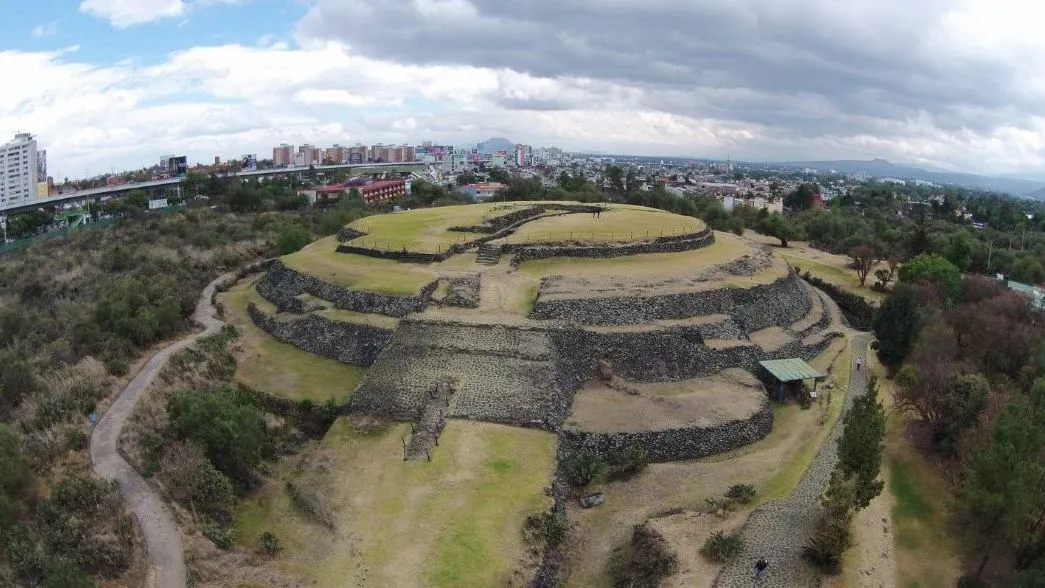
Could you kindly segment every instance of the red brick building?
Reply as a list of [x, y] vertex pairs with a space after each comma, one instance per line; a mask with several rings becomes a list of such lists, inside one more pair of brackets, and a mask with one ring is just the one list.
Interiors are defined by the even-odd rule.
[[371, 204], [388, 201], [398, 197], [406, 195], [406, 181], [402, 179], [375, 181], [357, 188], [366, 204]]

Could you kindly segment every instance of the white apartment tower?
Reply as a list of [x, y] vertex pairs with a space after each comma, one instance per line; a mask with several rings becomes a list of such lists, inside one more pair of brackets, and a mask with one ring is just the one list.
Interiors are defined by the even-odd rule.
[[46, 178], [46, 170], [41, 167], [36, 139], [28, 133], [18, 133], [12, 141], [0, 147], [0, 209], [14, 206], [38, 197], [38, 184], [41, 172]]

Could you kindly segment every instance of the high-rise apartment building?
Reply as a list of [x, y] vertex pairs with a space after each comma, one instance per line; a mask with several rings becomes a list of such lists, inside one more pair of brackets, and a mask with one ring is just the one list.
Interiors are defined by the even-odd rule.
[[309, 144], [306, 144], [299, 147], [298, 151], [303, 157], [304, 165], [317, 165], [322, 164], [323, 156], [323, 151]]
[[42, 173], [43, 181], [46, 181], [46, 158], [41, 166], [36, 138], [27, 133], [18, 133], [12, 141], [0, 147], [0, 208], [10, 207], [38, 197], [38, 186]]
[[283, 167], [290, 166], [293, 162], [293, 146], [284, 143], [277, 147], [273, 148], [273, 164], [278, 167]]
[[334, 146], [326, 149], [323, 156], [324, 163], [340, 164], [348, 162], [348, 148], [335, 144]]

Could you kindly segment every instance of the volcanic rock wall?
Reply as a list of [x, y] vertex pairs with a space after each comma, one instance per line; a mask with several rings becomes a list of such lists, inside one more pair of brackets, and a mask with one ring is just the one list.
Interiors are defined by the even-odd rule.
[[775, 421], [767, 400], [760, 410], [750, 417], [707, 427], [694, 426], [671, 429], [636, 432], [620, 432], [608, 433], [581, 431], [567, 429], [563, 430], [560, 437], [567, 448], [567, 452], [587, 450], [593, 452], [608, 462], [613, 462], [617, 456], [622, 455], [630, 446], [638, 446], [646, 450], [649, 460], [653, 462], [664, 462], [699, 458], [735, 449], [754, 442], [768, 435]]
[[306, 293], [329, 302], [339, 309], [399, 317], [423, 310], [436, 287], [437, 281], [430, 282], [415, 296], [395, 296], [363, 291], [352, 290], [331, 284], [288, 268], [282, 262], [276, 261], [270, 267], [263, 279], [259, 281], [256, 287], [259, 294], [272, 303], [282, 312], [306, 313], [314, 309], [295, 296]]
[[609, 258], [642, 254], [679, 252], [702, 248], [715, 243], [714, 232], [707, 228], [701, 232], [678, 236], [660, 237], [648, 242], [598, 245], [556, 244], [541, 245], [519, 244], [509, 244], [504, 246], [503, 251], [515, 254], [511, 262], [514, 267], [525, 261], [555, 257]]
[[582, 298], [543, 300], [539, 297], [534, 306], [532, 317], [539, 320], [561, 320], [590, 325], [611, 325], [642, 324], [657, 320], [674, 319], [721, 314], [729, 314], [744, 331], [749, 332], [772, 326], [785, 326], [799, 320], [809, 312], [811, 305], [808, 294], [797, 275], [789, 270], [788, 275], [771, 283], [747, 288], [732, 288], [651, 296], [616, 298]]
[[353, 365], [368, 366], [373, 364], [381, 351], [393, 337], [393, 330], [366, 325], [336, 321], [312, 314], [297, 319], [281, 320], [268, 316], [251, 302], [247, 308], [250, 318], [257, 326], [276, 339], [312, 353]]
[[425, 405], [434, 385], [446, 380], [454, 390], [446, 416], [553, 429], [561, 425], [571, 408], [573, 387], [564, 387], [555, 346], [545, 330], [507, 326], [409, 321], [402, 323], [374, 366], [369, 370], [348, 404], [348, 411], [399, 419], [413, 419]]

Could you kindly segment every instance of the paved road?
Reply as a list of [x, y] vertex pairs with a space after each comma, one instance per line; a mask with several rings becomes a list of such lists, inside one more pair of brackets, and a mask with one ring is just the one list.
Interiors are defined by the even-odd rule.
[[144, 537], [146, 549], [153, 563], [150, 586], [157, 588], [183, 588], [187, 582], [180, 531], [170, 510], [163, 500], [118, 452], [118, 438], [135, 405], [144, 391], [174, 353], [191, 345], [199, 338], [217, 332], [224, 323], [216, 318], [211, 298], [218, 283], [234, 276], [226, 273], [205, 287], [193, 316], [193, 321], [205, 328], [202, 332], [185, 337], [156, 353], [127, 385], [94, 428], [91, 437], [90, 452], [95, 472], [103, 478], [116, 481], [133, 514], [137, 517]]
[[[802, 557], [802, 552], [820, 517], [821, 509], [819, 499], [825, 489], [837, 460], [837, 439], [841, 436], [843, 419], [839, 418], [794, 491], [786, 500], [768, 503], [752, 512], [741, 531], [747, 545], [739, 558], [721, 570], [714, 583], [715, 588], [790, 588], [820, 585], [819, 575]], [[858, 372], [855, 365], [856, 358], [865, 358], [870, 335], [856, 334], [852, 344], [853, 354], [849, 387], [844, 410], [848, 411], [856, 397], [865, 393], [867, 381], [866, 359]], [[765, 557], [770, 565], [759, 582], [754, 579], [754, 562], [760, 557]]]

